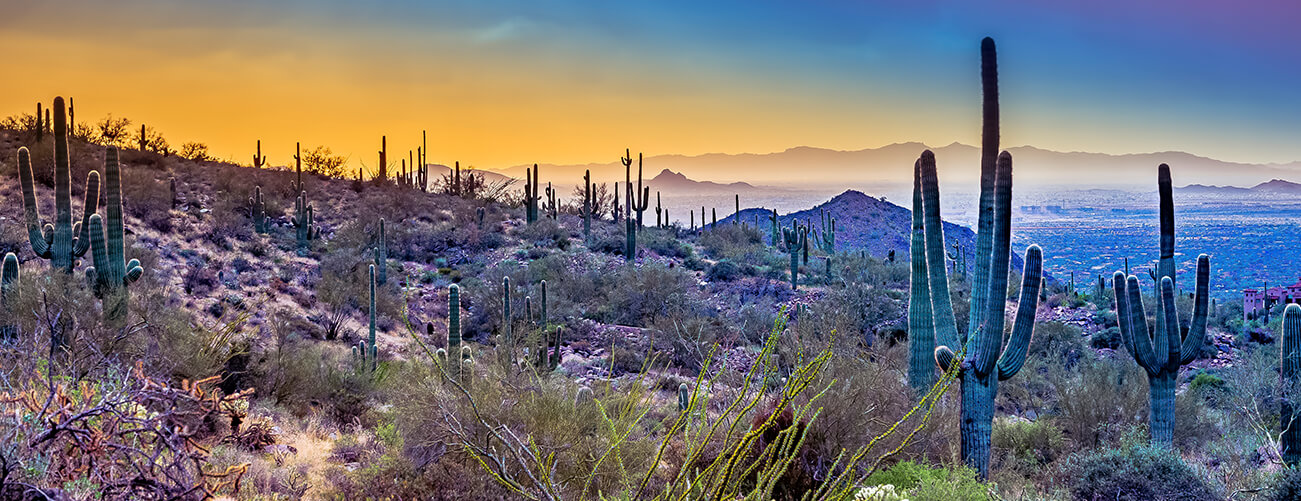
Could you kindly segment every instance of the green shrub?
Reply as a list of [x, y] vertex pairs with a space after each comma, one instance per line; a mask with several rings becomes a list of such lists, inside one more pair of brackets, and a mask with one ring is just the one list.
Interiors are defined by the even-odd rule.
[[1301, 499], [1301, 469], [1293, 468], [1287, 468], [1278, 474], [1272, 481], [1269, 487], [1265, 492], [1263, 498], [1269, 501], [1289, 501]]
[[1096, 349], [1117, 349], [1121, 344], [1121, 334], [1119, 328], [1113, 326], [1105, 329], [1094, 334], [1090, 337], [1090, 346]]
[[1189, 390], [1223, 390], [1226, 386], [1226, 381], [1220, 377], [1207, 372], [1198, 372], [1192, 379], [1189, 384]]
[[1060, 482], [1069, 488], [1072, 498], [1078, 500], [1115, 500], [1156, 501], [1169, 500], [1192, 501], [1223, 499], [1218, 493], [1220, 488], [1181, 461], [1177, 453], [1165, 448], [1132, 444], [1118, 448], [1077, 453], [1065, 459], [1059, 471]]
[[990, 499], [988, 487], [977, 481], [975, 471], [964, 467], [953, 470], [919, 464], [911, 461], [903, 461], [886, 470], [876, 472], [865, 481], [865, 485], [872, 486], [893, 485], [897, 491], [904, 491], [907, 499], [915, 501], [986, 501]]
[[892, 485], [901, 490], [911, 490], [915, 488], [925, 480], [938, 480], [946, 477], [946, 470], [910, 461], [904, 461], [894, 465], [887, 469], [875, 472], [865, 480], [864, 484], [869, 486], [882, 485]]
[[1032, 421], [1005, 419], [998, 419], [994, 421], [991, 439], [991, 444], [999, 460], [1005, 464], [1021, 465], [1030, 467], [1051, 463], [1062, 455], [1065, 441], [1062, 431], [1046, 419]]
[[719, 261], [710, 267], [706, 273], [705, 280], [710, 282], [727, 281], [735, 280], [741, 276], [741, 270], [736, 264], [729, 260], [724, 259]]

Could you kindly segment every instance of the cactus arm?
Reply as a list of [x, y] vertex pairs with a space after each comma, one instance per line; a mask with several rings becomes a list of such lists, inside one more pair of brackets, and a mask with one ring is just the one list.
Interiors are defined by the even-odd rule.
[[950, 294], [945, 261], [945, 247], [940, 208], [938, 182], [934, 154], [928, 150], [923, 152], [918, 162], [920, 167], [928, 270], [928, 280], [931, 291], [932, 308], [937, 346], [954, 347], [960, 346], [963, 340], [959, 337]]
[[1130, 275], [1126, 280], [1127, 308], [1130, 320], [1131, 331], [1134, 348], [1133, 355], [1137, 363], [1145, 369], [1149, 375], [1156, 375], [1161, 369], [1162, 365], [1158, 360], [1158, 356], [1153, 345], [1153, 341], [1147, 331], [1147, 322], [1137, 276]]
[[1042, 250], [1035, 244], [1026, 249], [1023, 280], [1011, 336], [998, 362], [998, 374], [1000, 380], [1006, 380], [1016, 375], [1023, 366], [1026, 359], [1029, 344], [1032, 338], [1040, 288], [1042, 281]]
[[1135, 353], [1133, 334], [1129, 312], [1129, 306], [1128, 298], [1125, 287], [1126, 280], [1124, 272], [1116, 271], [1113, 276], [1113, 289], [1116, 305], [1115, 310], [1117, 314], [1117, 321], [1121, 333], [1122, 343], [1128, 353]]
[[1157, 333], [1155, 347], [1157, 351], [1158, 359], [1166, 371], [1177, 372], [1179, 368], [1181, 357], [1180, 329], [1174, 295], [1174, 281], [1169, 277], [1162, 277], [1160, 286], [1161, 292], [1161, 306], [1157, 314], [1164, 316], [1163, 331]]
[[1012, 171], [1012, 161], [1010, 153], [1002, 152], [997, 159], [996, 179], [994, 187], [994, 206], [989, 274], [986, 281], [988, 289], [986, 305], [987, 311], [983, 319], [982, 336], [972, 336], [968, 341], [971, 348], [967, 355], [973, 368], [983, 377], [995, 369], [1002, 349], [1010, 258]]
[[123, 283], [124, 285], [132, 283], [138, 280], [143, 275], [143, 269], [139, 260], [137, 259], [133, 259], [127, 263], [126, 267], [127, 271], [123, 279]]
[[984, 323], [987, 306], [989, 288], [988, 284], [993, 256], [995, 209], [995, 185], [997, 178], [997, 165], [999, 154], [999, 98], [996, 48], [993, 40], [987, 37], [981, 42], [982, 122], [981, 170], [975, 255], [976, 259], [972, 287], [967, 332], [974, 332]]
[[[90, 246], [89, 227], [89, 218], [98, 211], [98, 207], [100, 184], [100, 176], [98, 172], [90, 171], [87, 176], [82, 221], [73, 225], [73, 233], [77, 235], [73, 243], [72, 254], [75, 258], [83, 256]], [[120, 202], [118, 206], [120, 214]]]
[[94, 265], [86, 268], [86, 273], [92, 289], [98, 297], [104, 292], [105, 278], [109, 268], [108, 250], [105, 241], [102, 219], [99, 214], [92, 214], [89, 224], [92, 253]]
[[48, 237], [52, 237], [51, 233], [44, 233], [34, 188], [34, 178], [30, 158], [30, 151], [25, 147], [20, 147], [18, 151], [18, 158], [20, 181], [22, 191], [26, 225], [29, 233], [29, 238], [34, 254], [43, 259], [51, 259], [51, 246]]
[[956, 355], [947, 346], [939, 346], [934, 351], [934, 357], [937, 365], [941, 371], [947, 372], [952, 369], [953, 365], [956, 361]]
[[1198, 258], [1196, 277], [1196, 290], [1193, 314], [1187, 335], [1183, 340], [1180, 349], [1180, 365], [1186, 364], [1196, 359], [1204, 344], [1208, 314], [1209, 276], [1210, 269], [1209, 256], [1201, 253]]

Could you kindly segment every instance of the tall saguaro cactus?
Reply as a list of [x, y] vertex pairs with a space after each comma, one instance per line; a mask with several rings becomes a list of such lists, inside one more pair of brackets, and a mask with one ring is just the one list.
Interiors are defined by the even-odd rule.
[[252, 158], [252, 166], [256, 168], [261, 168], [266, 165], [266, 158], [261, 153], [260, 144], [260, 140], [257, 140], [256, 152]]
[[1280, 359], [1280, 373], [1282, 385], [1288, 393], [1282, 399], [1280, 423], [1284, 431], [1281, 440], [1283, 461], [1289, 465], [1295, 465], [1301, 461], [1301, 420], [1294, 403], [1298, 396], [1294, 394], [1298, 387], [1298, 382], [1301, 378], [1301, 306], [1290, 304], [1285, 308], [1282, 324]]
[[456, 354], [456, 362], [454, 365], [454, 375], [459, 378], [463, 361], [461, 355], [461, 340], [459, 285], [454, 284], [449, 285], [448, 304], [448, 315], [447, 352], [450, 354]]
[[296, 199], [295, 204], [295, 214], [291, 221], [294, 225], [296, 229], [297, 245], [297, 251], [299, 255], [306, 255], [308, 251], [310, 241], [315, 239], [319, 234], [319, 230], [314, 223], [314, 213], [312, 205], [308, 201], [304, 190]]
[[73, 224], [72, 219], [71, 194], [71, 173], [67, 137], [67, 123], [62, 96], [54, 99], [54, 158], [55, 218], [52, 224], [43, 223], [36, 200], [34, 181], [29, 151], [24, 147], [18, 149], [19, 172], [22, 189], [26, 224], [33, 252], [37, 257], [50, 260], [52, 268], [67, 273], [72, 272], [76, 259], [82, 257], [90, 246], [89, 219], [97, 210], [100, 179], [98, 172], [92, 171], [87, 175], [86, 194], [81, 222]]
[[524, 191], [524, 199], [526, 222], [530, 224], [536, 222], [539, 217], [539, 206], [540, 197], [538, 193], [539, 184], [538, 179], [538, 167], [536, 163], [531, 170], [526, 168]]
[[369, 349], [369, 355], [370, 369], [373, 371], [377, 369], [378, 363], [378, 352], [376, 339], [377, 335], [376, 330], [376, 272], [375, 267], [372, 263], [369, 267], [369, 312], [368, 343], [363, 350]]
[[375, 246], [373, 250], [374, 256], [374, 263], [377, 268], [378, 273], [377, 278], [377, 284], [382, 285], [387, 284], [387, 266], [388, 252], [386, 242], [386, 234], [385, 221], [382, 217], [379, 221], [378, 233]]
[[102, 299], [104, 324], [111, 327], [120, 327], [125, 321], [128, 311], [128, 285], [142, 277], [143, 270], [138, 259], [125, 261], [124, 250], [124, 233], [120, 181], [120, 167], [117, 148], [111, 146], [106, 149], [105, 179], [106, 227], [99, 214], [93, 214], [88, 221], [94, 266], [86, 269], [87, 278], [97, 296]]
[[946, 268], [946, 246], [944, 240], [935, 157], [931, 151], [924, 151], [915, 166], [921, 189], [927, 277], [936, 342], [935, 359], [942, 370], [959, 369], [961, 389], [961, 451], [964, 462], [977, 471], [981, 478], [988, 478], [992, 421], [998, 382], [1015, 376], [1023, 366], [1032, 334], [1042, 279], [1042, 250], [1033, 244], [1026, 250], [1022, 284], [1012, 331], [1004, 343], [1007, 285], [1010, 268], [1012, 169], [1012, 156], [1006, 152], [998, 153], [998, 102], [996, 54], [993, 39], [984, 38], [981, 45], [983, 104], [983, 124], [976, 269], [966, 336], [960, 333], [952, 305]]
[[585, 186], [584, 191], [583, 222], [583, 232], [585, 241], [590, 239], [590, 232], [592, 217], [592, 187], [590, 169], [585, 172], [584, 179]]
[[911, 285], [908, 312], [908, 332], [910, 352], [910, 361], [908, 377], [910, 386], [919, 393], [923, 393], [930, 389], [937, 381], [933, 359], [936, 342], [928, 277], [924, 217], [921, 187], [921, 170], [919, 161], [915, 164], [912, 213], [912, 229], [910, 247], [911, 270], [910, 279]]
[[642, 187], [642, 156], [639, 152], [638, 161], [638, 179], [637, 186], [634, 190], [631, 181], [631, 168], [632, 162], [630, 151], [626, 149], [626, 155], [620, 159], [625, 167], [626, 204], [625, 215], [626, 245], [625, 256], [628, 262], [636, 261], [636, 235], [642, 226], [643, 214], [648, 208], [649, 198], [649, 187]]
[[783, 228], [783, 241], [787, 250], [790, 255], [790, 281], [793, 291], [798, 289], [798, 275], [800, 260], [800, 250], [807, 242], [807, 236], [808, 228], [801, 226], [797, 220], [792, 220], [792, 228]]
[[1195, 359], [1204, 345], [1207, 322], [1210, 265], [1208, 256], [1204, 254], [1198, 256], [1196, 274], [1196, 289], [1193, 312], [1186, 336], [1181, 339], [1182, 327], [1175, 302], [1174, 255], [1174, 214], [1169, 166], [1162, 164], [1159, 169], [1161, 248], [1157, 276], [1159, 292], [1154, 335], [1149, 335], [1138, 277], [1117, 271], [1114, 277], [1117, 315], [1124, 345], [1149, 377], [1149, 418], [1152, 444], [1167, 447], [1173, 446], [1175, 389], [1179, 368]]

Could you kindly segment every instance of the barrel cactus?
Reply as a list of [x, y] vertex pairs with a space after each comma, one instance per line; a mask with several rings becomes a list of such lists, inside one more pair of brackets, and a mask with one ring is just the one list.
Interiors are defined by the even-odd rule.
[[1301, 375], [1301, 307], [1296, 304], [1288, 304], [1285, 310], [1282, 325], [1280, 360], [1280, 376], [1285, 391], [1281, 407], [1280, 423], [1284, 430], [1281, 440], [1282, 457], [1285, 463], [1293, 466], [1301, 461], [1301, 424], [1298, 420], [1297, 410], [1294, 406], [1295, 395]]
[[67, 137], [67, 121], [62, 97], [56, 97], [53, 104], [54, 112], [53, 124], [55, 159], [54, 170], [55, 205], [56, 211], [53, 223], [47, 223], [42, 220], [36, 199], [33, 173], [28, 149], [24, 147], [18, 149], [19, 173], [23, 196], [25, 220], [33, 253], [38, 257], [49, 260], [53, 269], [68, 273], [72, 272], [75, 262], [90, 248], [89, 221], [98, 208], [100, 176], [98, 172], [92, 171], [87, 175], [86, 192], [81, 221], [74, 224], [72, 220], [71, 193], [71, 173]]
[[85, 268], [87, 279], [96, 295], [102, 299], [104, 324], [111, 327], [121, 327], [127, 316], [129, 299], [127, 286], [140, 278], [144, 272], [138, 259], [124, 260], [124, 226], [123, 222], [118, 151], [115, 147], [109, 146], [106, 152], [105, 177], [105, 203], [106, 221], [102, 220], [99, 214], [93, 214], [89, 220], [89, 230], [94, 266]]
[[1182, 328], [1175, 303], [1174, 250], [1174, 211], [1169, 167], [1163, 163], [1158, 170], [1160, 201], [1160, 256], [1155, 275], [1159, 282], [1155, 330], [1149, 335], [1146, 315], [1142, 301], [1138, 277], [1117, 271], [1114, 276], [1117, 315], [1124, 345], [1149, 377], [1149, 420], [1152, 445], [1169, 447], [1173, 445], [1175, 390], [1179, 368], [1195, 359], [1205, 343], [1209, 290], [1210, 265], [1208, 255], [1202, 254], [1197, 258], [1196, 287], [1193, 313], [1186, 336], [1181, 339]]

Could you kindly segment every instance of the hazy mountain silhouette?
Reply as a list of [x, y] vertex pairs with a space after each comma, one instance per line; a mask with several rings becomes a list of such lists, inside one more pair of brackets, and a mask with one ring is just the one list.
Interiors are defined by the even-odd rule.
[[[690, 156], [673, 154], [645, 156], [644, 167], [646, 172], [670, 170], [693, 179], [709, 179], [781, 186], [840, 185], [887, 181], [910, 183], [913, 163], [922, 151], [929, 148], [936, 153], [941, 177], [946, 180], [976, 180], [978, 175], [979, 148], [958, 143], [933, 148], [915, 141], [853, 151], [844, 151], [801, 146], [774, 153], [708, 154]], [[1176, 182], [1216, 184], [1255, 182], [1301, 174], [1301, 161], [1282, 164], [1251, 164], [1223, 161], [1175, 151], [1115, 155], [1102, 153], [1052, 151], [1029, 146], [1008, 148], [1013, 157], [1018, 182], [1030, 184], [1121, 185], [1151, 186], [1158, 164], [1167, 163], [1174, 167]], [[591, 168], [594, 178], [604, 181], [623, 181], [625, 170], [615, 154], [610, 162], [575, 165], [542, 164], [542, 177], [548, 179], [581, 179], [584, 171]], [[498, 170], [512, 177], [522, 177], [525, 165]]]
[[1233, 186], [1222, 186], [1195, 184], [1177, 188], [1178, 192], [1189, 194], [1220, 195], [1301, 195], [1301, 184], [1279, 179], [1274, 179], [1248, 188]]

